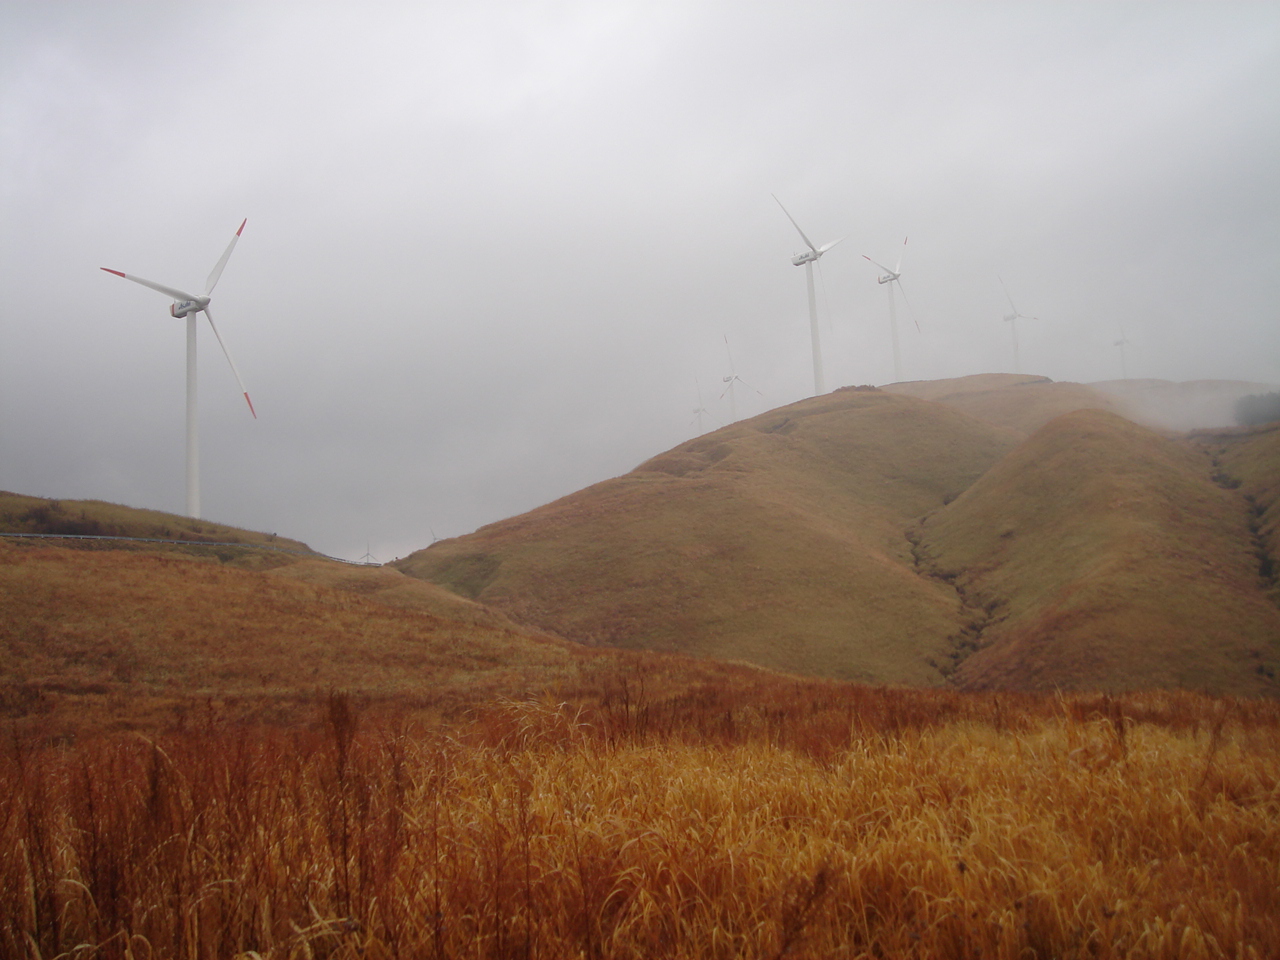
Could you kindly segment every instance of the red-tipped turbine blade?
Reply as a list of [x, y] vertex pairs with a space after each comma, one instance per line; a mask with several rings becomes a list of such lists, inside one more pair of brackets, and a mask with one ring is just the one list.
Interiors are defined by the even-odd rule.
[[231, 241], [209, 276], [206, 283], [205, 294], [207, 295], [211, 293], [219, 279], [240, 236], [247, 221], [247, 217], [237, 230]]
[[108, 268], [99, 268], [103, 271], [137, 283], [162, 293], [176, 300], [193, 300], [197, 299], [194, 295], [151, 281]]
[[246, 388], [240, 376], [229, 351], [218, 330], [206, 305], [204, 312], [230, 366], [250, 409], [252, 415], [256, 420], [256, 414]]

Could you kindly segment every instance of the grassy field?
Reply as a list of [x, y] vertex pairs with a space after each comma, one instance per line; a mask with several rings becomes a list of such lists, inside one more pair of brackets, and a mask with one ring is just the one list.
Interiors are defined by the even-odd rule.
[[208, 722], [150, 739], [115, 736], [51, 749], [12, 738], [0, 760], [0, 953], [7, 957], [372, 958], [406, 957], [939, 958], [1259, 958], [1280, 955], [1280, 707], [1273, 701], [1212, 700], [1192, 694], [1026, 697], [887, 690], [762, 678], [668, 695], [664, 679], [636, 669], [603, 674], [560, 699], [495, 702], [452, 724], [420, 730], [388, 710], [359, 715], [341, 694], [320, 700], [310, 729], [259, 729]]

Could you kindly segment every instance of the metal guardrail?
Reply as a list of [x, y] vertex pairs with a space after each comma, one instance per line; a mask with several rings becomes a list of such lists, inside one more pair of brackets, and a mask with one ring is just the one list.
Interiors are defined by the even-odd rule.
[[190, 540], [96, 535], [0, 532], [0, 537], [43, 539], [85, 540], [98, 541], [118, 541], [189, 546], [222, 547], [236, 547], [274, 551], [302, 557], [326, 559], [350, 565], [366, 567], [379, 567], [383, 565], [375, 562], [355, 561], [313, 552], [307, 552], [263, 544], [239, 542], [201, 541]]

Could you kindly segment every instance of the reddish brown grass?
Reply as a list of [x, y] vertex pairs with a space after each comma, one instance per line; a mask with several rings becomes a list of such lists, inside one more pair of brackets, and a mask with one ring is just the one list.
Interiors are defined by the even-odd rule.
[[761, 680], [751, 687], [720, 685], [665, 699], [654, 697], [655, 678], [641, 672], [569, 699], [491, 703], [463, 722], [428, 732], [409, 729], [391, 714], [360, 716], [343, 695], [328, 695], [314, 728], [289, 730], [206, 726], [151, 739], [118, 737], [53, 748], [12, 740], [0, 764], [0, 953], [6, 956], [198, 957], [1266, 957], [1280, 952], [1280, 705], [1166, 693], [1122, 697], [981, 697]]

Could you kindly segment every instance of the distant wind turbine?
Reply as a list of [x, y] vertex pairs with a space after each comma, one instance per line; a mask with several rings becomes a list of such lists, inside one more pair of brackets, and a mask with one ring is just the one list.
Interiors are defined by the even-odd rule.
[[777, 197], [773, 195], [775, 200], [799, 233], [809, 250], [794, 256], [791, 262], [797, 266], [804, 265], [806, 269], [806, 277], [811, 335], [815, 395], [821, 395], [825, 392], [813, 273], [813, 265], [829, 250], [844, 239], [843, 237], [817, 248], [799, 226]]
[[698, 406], [692, 411], [694, 415], [694, 419], [690, 421], [690, 425], [697, 423], [698, 435], [704, 434], [703, 415], [710, 415], [709, 411], [704, 407], [700, 389], [700, 384], [695, 376], [695, 384]]
[[196, 342], [198, 313], [204, 312], [255, 419], [256, 415], [248, 393], [225, 343], [219, 333], [209, 310], [210, 296], [219, 279], [246, 224], [247, 218], [238, 229], [207, 279], [203, 296], [196, 296], [183, 291], [105, 267], [100, 269], [106, 272], [133, 281], [174, 299], [169, 311], [173, 318], [186, 318], [186, 511], [188, 516], [198, 519], [200, 512], [197, 418], [196, 413]]
[[1021, 314], [1014, 303], [1002, 279], [997, 275], [999, 281], [1010, 304], [1012, 312], [1002, 317], [1004, 321], [1010, 323], [1014, 357], [1014, 372], [1018, 374], [1022, 372], [1020, 367], [1019, 346], [1017, 334], [1017, 319], [1024, 319], [1036, 320], [1037, 318]]
[[728, 385], [720, 397], [722, 401], [727, 394], [729, 398], [731, 411], [731, 422], [737, 422], [735, 384], [739, 383], [763, 397], [762, 393], [737, 375], [734, 369], [731, 352], [726, 335], [724, 338], [729, 360], [731, 375], [722, 377], [722, 382]]
[[[901, 364], [900, 350], [896, 324], [896, 306], [893, 287], [896, 283], [905, 303], [910, 307], [900, 280], [902, 261], [908, 239], [904, 237], [903, 248], [900, 252], [897, 264], [892, 270], [865, 255], [863, 257], [886, 273], [877, 278], [877, 282], [887, 286], [895, 382], [901, 382], [903, 378]], [[913, 322], [919, 332], [919, 324], [912, 316]]]
[[1125, 335], [1123, 325], [1120, 326], [1120, 339], [1114, 342], [1114, 346], [1119, 348], [1122, 372], [1122, 379], [1128, 380], [1125, 352], [1125, 348], [1130, 342]]

